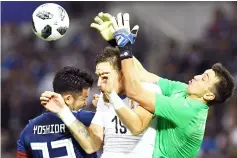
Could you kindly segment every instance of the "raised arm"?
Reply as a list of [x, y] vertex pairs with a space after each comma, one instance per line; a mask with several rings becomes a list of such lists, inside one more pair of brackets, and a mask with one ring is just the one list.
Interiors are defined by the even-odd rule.
[[[102, 144], [103, 140], [103, 127], [101, 127], [97, 125], [91, 124], [88, 128], [81, 123], [80, 121], [75, 118], [73, 122], [72, 123], [68, 125], [66, 124], [71, 133], [77, 141], [86, 152], [86, 153], [91, 154], [99, 150]], [[63, 120], [62, 117], [61, 119]], [[67, 116], [68, 118], [68, 115]]]
[[137, 71], [140, 81], [150, 83], [157, 83], [159, 81], [160, 77], [152, 73], [147, 71], [137, 59], [133, 56], [133, 63], [134, 61], [135, 68]]
[[[100, 104], [106, 97], [106, 99], [115, 110], [118, 116], [123, 123], [130, 131], [133, 135], [138, 135], [143, 132], [143, 131], [148, 125], [152, 119], [152, 114], [143, 108], [141, 107], [136, 107], [135, 109], [131, 109], [132, 105], [132, 103], [129, 104], [131, 105], [126, 105], [123, 101], [117, 94], [114, 90], [114, 86], [113, 79], [110, 73], [108, 72], [102, 72], [100, 77], [102, 78], [98, 81], [99, 86], [100, 84], [100, 89], [103, 93], [100, 97], [98, 104]], [[94, 123], [99, 124], [104, 124], [99, 122], [99, 118], [97, 122]], [[100, 106], [97, 107], [97, 112], [99, 112], [100, 114], [99, 108]]]
[[[117, 44], [114, 38], [113, 32], [114, 34], [115, 30], [112, 25], [113, 17], [113, 16], [107, 13], [100, 12], [94, 19], [96, 21], [90, 25], [91, 27], [96, 29], [101, 35], [105, 41], [108, 41], [111, 46], [116, 46]], [[135, 66], [137, 71], [139, 72], [139, 77], [142, 82], [146, 82], [151, 83], [157, 82], [159, 80], [159, 76], [156, 75], [147, 71], [135, 57], [133, 57]]]
[[103, 127], [102, 127], [92, 124], [88, 128], [75, 117], [70, 110], [65, 104], [63, 99], [61, 95], [53, 92], [52, 92], [47, 91], [42, 94], [40, 98], [41, 102], [47, 102], [47, 104], [43, 104], [45, 108], [52, 112], [56, 113], [58, 115], [68, 128], [74, 137], [85, 151], [89, 154], [96, 152], [101, 146], [103, 139]]
[[119, 13], [117, 16], [117, 22], [115, 18], [112, 19], [112, 24], [115, 31], [114, 34], [117, 44], [120, 50], [120, 55], [122, 67], [122, 70], [124, 78], [125, 88], [127, 96], [137, 102], [147, 110], [153, 113], [154, 112], [155, 98], [155, 92], [152, 92], [145, 89], [142, 86], [140, 79], [133, 62], [132, 48], [132, 44], [134, 44], [137, 33], [139, 28], [140, 27], [136, 25], [130, 32], [129, 14], [126, 13], [124, 14]]
[[122, 67], [122, 72], [123, 72], [126, 95], [130, 98], [137, 102], [143, 107], [147, 110], [152, 113], [154, 112], [155, 102], [155, 95], [156, 93], [145, 89], [145, 88], [142, 87], [142, 84], [136, 71], [135, 67], [133, 63], [133, 59], [131, 58], [126, 58], [128, 59], [124, 59], [121, 61]]
[[[113, 91], [111, 95], [110, 93], [110, 102], [111, 104], [114, 108], [118, 116], [125, 126], [130, 130], [133, 135], [138, 135], [142, 133], [147, 127], [150, 123], [152, 119], [153, 115], [150, 112], [139, 106], [135, 107], [135, 109], [132, 109], [125, 105], [121, 98], [114, 92]], [[132, 106], [132, 105], [133, 104], [129, 105]]]
[[[132, 133], [134, 135], [138, 135], [142, 133], [149, 125], [153, 117], [153, 115], [148, 111], [142, 107], [141, 106], [137, 106], [134, 104], [138, 104], [134, 101], [130, 100], [131, 102], [129, 106], [124, 105], [123, 101], [122, 101], [115, 93], [110, 95], [110, 103], [111, 103], [120, 119]], [[161, 94], [161, 91], [158, 85], [149, 83], [142, 83], [142, 86], [148, 90], [151, 91]], [[133, 106], [135, 107], [133, 110]]]
[[[101, 80], [97, 81], [103, 93], [109, 101], [110, 102], [110, 106], [114, 107], [115, 110], [118, 116], [125, 126], [130, 130], [133, 135], [138, 135], [140, 134], [147, 128], [151, 121], [153, 116], [150, 112], [140, 106], [137, 106], [133, 104], [138, 104], [133, 101], [128, 105], [125, 105], [124, 101], [120, 98], [114, 90], [113, 91], [114, 85], [113, 80], [111, 74], [108, 72], [103, 72], [101, 76]], [[155, 84], [143, 83], [142, 86], [151, 91], [155, 91], [161, 94], [161, 91], [159, 87]], [[135, 107], [134, 109], [132, 108]]]

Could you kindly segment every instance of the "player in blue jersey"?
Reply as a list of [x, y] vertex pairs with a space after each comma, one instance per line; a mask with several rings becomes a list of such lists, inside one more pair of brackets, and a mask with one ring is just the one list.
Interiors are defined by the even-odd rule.
[[[32, 120], [30, 120], [28, 124], [21, 133], [19, 140], [17, 142], [17, 158], [51, 158], [55, 157], [60, 158], [97, 158], [96, 153], [88, 154], [82, 149], [78, 143], [71, 134], [65, 125], [57, 115], [53, 113], [47, 111]], [[55, 76], [53, 82], [53, 87], [54, 91], [62, 95], [64, 100], [68, 107], [72, 110], [75, 117], [82, 122], [85, 126], [89, 126], [94, 116], [93, 112], [83, 110], [79, 110], [86, 104], [86, 99], [88, 96], [91, 87], [93, 83], [93, 79], [87, 72], [71, 67], [65, 67], [58, 71]], [[40, 103], [45, 104], [44, 101]]]

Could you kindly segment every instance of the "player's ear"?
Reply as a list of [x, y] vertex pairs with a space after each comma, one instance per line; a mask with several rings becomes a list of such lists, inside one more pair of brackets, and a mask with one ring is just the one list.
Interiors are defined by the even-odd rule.
[[207, 93], [203, 96], [204, 100], [209, 101], [210, 101], [215, 99], [215, 97], [214, 93], [210, 92]]
[[73, 96], [69, 94], [65, 94], [67, 95], [63, 95], [63, 98], [66, 104], [69, 106], [73, 104], [74, 100]]

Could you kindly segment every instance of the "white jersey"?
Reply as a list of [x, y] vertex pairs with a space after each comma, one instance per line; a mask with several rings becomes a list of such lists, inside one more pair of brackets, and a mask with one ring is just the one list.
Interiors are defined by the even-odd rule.
[[[152, 158], [153, 151], [155, 144], [156, 129], [157, 119], [153, 119], [151, 123], [147, 129], [141, 134], [137, 136], [133, 136], [129, 130], [120, 120], [115, 111], [113, 107], [109, 106], [109, 103], [104, 103], [102, 93], [97, 104], [97, 111], [91, 123], [104, 127], [104, 140], [103, 151], [101, 157], [102, 158]], [[148, 83], [144, 83], [143, 86], [152, 91], [157, 91], [158, 93], [162, 93], [158, 85]], [[137, 104], [136, 102], [132, 102], [128, 97], [121, 98], [123, 101], [128, 107], [133, 109], [136, 108]]]

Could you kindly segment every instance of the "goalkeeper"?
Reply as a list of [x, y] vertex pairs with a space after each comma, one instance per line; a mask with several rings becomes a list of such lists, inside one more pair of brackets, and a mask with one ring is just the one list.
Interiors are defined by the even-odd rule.
[[[111, 40], [114, 36], [120, 51], [120, 55], [125, 85], [126, 95], [140, 104], [145, 109], [154, 114], [158, 120], [156, 136], [156, 142], [153, 154], [153, 158], [189, 158], [196, 157], [204, 136], [205, 126], [209, 107], [217, 103], [223, 103], [232, 96], [235, 87], [233, 78], [229, 72], [220, 64], [214, 64], [211, 69], [206, 70], [203, 74], [197, 75], [191, 80], [190, 80], [188, 85], [184, 83], [168, 80], [155, 75], [143, 69], [138, 74], [135, 69], [132, 51], [132, 46], [135, 42], [136, 35], [139, 27], [135, 26], [132, 31], [130, 31], [129, 16], [127, 13], [123, 15], [121, 13], [117, 15], [117, 19], [113, 18], [106, 19], [101, 16], [102, 20], [112, 24], [105, 28], [101, 29], [98, 24], [94, 24], [91, 26], [98, 29], [106, 41], [107, 40]], [[155, 81], [161, 88], [163, 95], [158, 94], [147, 90], [142, 87], [141, 81], [150, 82]], [[109, 72], [105, 72], [104, 77], [110, 78]]]

